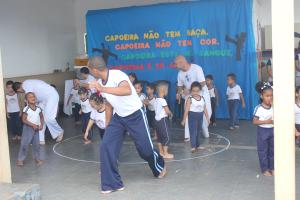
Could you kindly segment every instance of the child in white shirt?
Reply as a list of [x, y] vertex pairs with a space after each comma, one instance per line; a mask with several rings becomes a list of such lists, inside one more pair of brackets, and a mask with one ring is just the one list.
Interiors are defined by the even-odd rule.
[[256, 90], [260, 92], [261, 103], [255, 108], [253, 120], [253, 124], [258, 125], [257, 132], [257, 147], [259, 159], [261, 170], [264, 176], [274, 176], [274, 140], [273, 117], [273, 89], [269, 83], [264, 83], [260, 82], [256, 84]]
[[44, 119], [42, 112], [42, 110], [40, 107], [36, 106], [36, 98], [34, 93], [30, 92], [25, 95], [25, 98], [27, 102], [27, 106], [24, 108], [22, 118], [23, 124], [23, 130], [20, 148], [18, 156], [17, 166], [22, 166], [24, 165], [23, 161], [26, 159], [30, 145], [31, 143], [32, 145], [32, 155], [38, 167], [39, 166], [43, 164], [43, 162], [41, 156], [41, 152], [39, 140], [39, 131], [43, 129]]
[[5, 97], [6, 109], [6, 113], [7, 119], [8, 129], [11, 133], [13, 135], [12, 140], [19, 140], [21, 139], [22, 125], [21, 119], [22, 113], [20, 107], [20, 100], [19, 96], [13, 89], [13, 82], [11, 81], [7, 81], [6, 84], [6, 93]]
[[204, 148], [200, 146], [200, 140], [199, 142], [200, 133], [202, 130], [203, 116], [205, 116], [207, 120], [208, 119], [209, 119], [208, 113], [206, 107], [205, 98], [200, 95], [201, 93], [201, 84], [198, 82], [193, 82], [191, 86], [191, 96], [187, 99], [186, 103], [184, 116], [181, 124], [184, 126], [186, 122], [187, 117], [189, 118], [188, 123], [190, 135], [191, 147], [191, 152], [194, 153], [198, 150], [203, 150]]
[[238, 115], [240, 103], [242, 103], [242, 107], [244, 108], [246, 107], [245, 102], [242, 91], [239, 85], [237, 84], [236, 83], [236, 75], [232, 73], [227, 75], [227, 81], [228, 85], [226, 94], [227, 96], [228, 108], [230, 117], [229, 124], [229, 129], [231, 130], [238, 129], [239, 127], [239, 117]]
[[[88, 90], [84, 88], [80, 88], [78, 93], [80, 97], [81, 110], [80, 108], [79, 114], [81, 115], [82, 125], [82, 131], [84, 135], [86, 132], [87, 126], [90, 119], [90, 115], [92, 110], [92, 108], [89, 101], [88, 96]], [[84, 137], [84, 144], [87, 144], [91, 143], [91, 140], [86, 140]], [[90, 137], [88, 138], [91, 138], [93, 134], [92, 130], [90, 130]]]
[[[103, 97], [98, 95], [98, 94], [95, 93], [91, 95], [89, 99], [90, 104], [93, 109], [92, 110], [88, 124], [84, 135], [84, 139], [87, 141], [91, 141], [92, 139], [91, 131], [90, 131], [94, 126], [94, 131], [95, 129], [99, 131], [101, 139], [103, 138], [105, 132], [106, 122], [105, 109], [105, 105]], [[96, 126], [94, 125], [95, 123], [96, 125]]]
[[172, 116], [172, 114], [169, 108], [168, 107], [166, 100], [164, 98], [168, 93], [168, 87], [166, 84], [162, 83], [157, 85], [157, 92], [158, 96], [155, 101], [155, 111], [156, 129], [158, 140], [157, 138], [159, 152], [162, 157], [166, 159], [173, 159], [175, 155], [168, 153], [168, 149], [170, 142], [170, 137], [168, 125], [168, 116]]
[[80, 117], [79, 112], [81, 107], [80, 104], [80, 98], [78, 92], [79, 88], [80, 90], [78, 79], [74, 79], [73, 81], [73, 85], [74, 87], [72, 89], [68, 99], [67, 104], [68, 106], [71, 102], [72, 104], [72, 111], [74, 115], [75, 121], [76, 124], [80, 124]]

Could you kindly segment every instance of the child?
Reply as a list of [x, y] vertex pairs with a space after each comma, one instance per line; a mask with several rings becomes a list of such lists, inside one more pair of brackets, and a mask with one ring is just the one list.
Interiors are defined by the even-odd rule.
[[300, 146], [300, 86], [296, 87], [296, 94], [295, 111], [295, 120], [296, 136], [296, 144], [297, 144], [299, 148]]
[[155, 89], [153, 84], [148, 84], [146, 88], [147, 97], [146, 98], [144, 102], [147, 108], [147, 117], [149, 124], [149, 125], [154, 131], [154, 135], [153, 139], [156, 140], [157, 138], [157, 136], [155, 128], [155, 103], [156, 97], [154, 95], [154, 89]]
[[24, 108], [23, 113], [22, 120], [24, 125], [23, 126], [23, 131], [22, 135], [21, 144], [18, 156], [17, 166], [23, 166], [24, 164], [23, 162], [27, 156], [30, 144], [32, 144], [32, 153], [33, 157], [36, 162], [37, 166], [41, 166], [43, 163], [41, 156], [39, 140], [39, 130], [43, 129], [44, 120], [42, 112], [42, 110], [40, 107], [36, 106], [36, 98], [34, 93], [30, 92], [25, 95], [25, 98], [27, 102], [27, 106]]
[[135, 73], [129, 73], [128, 76], [130, 80], [133, 85], [138, 81], [137, 77]]
[[[78, 92], [79, 96], [80, 96], [80, 100], [81, 108], [79, 112], [80, 116], [81, 114], [82, 124], [82, 131], [84, 135], [86, 132], [87, 126], [90, 119], [90, 116], [92, 109], [88, 99], [88, 90], [84, 88], [80, 88]], [[92, 142], [89, 140], [85, 140], [85, 137], [84, 139], [84, 144], [88, 144]], [[91, 133], [89, 134], [93, 135], [92, 130], [90, 130]]]
[[213, 77], [212, 75], [207, 75], [206, 78], [206, 84], [208, 88], [210, 96], [211, 102], [212, 113], [211, 118], [211, 124], [214, 126], [216, 126], [216, 116], [215, 111], [216, 113], [216, 107], [218, 106], [219, 102], [219, 96], [217, 90], [217, 89], [214, 84]]
[[186, 103], [184, 116], [181, 124], [184, 126], [186, 122], [187, 117], [189, 118], [188, 123], [190, 135], [191, 147], [191, 152], [194, 153], [198, 150], [201, 150], [205, 148], [201, 147], [200, 146], [199, 137], [202, 130], [203, 116], [203, 112], [208, 120], [209, 118], [205, 103], [205, 99], [200, 95], [201, 91], [201, 84], [198, 82], [193, 82], [191, 86], [191, 96], [187, 99]]
[[82, 80], [78, 80], [78, 78], [76, 81], [79, 85], [79, 87], [83, 87], [87, 89], [88, 91], [89, 89], [89, 94], [95, 93], [97, 92], [94, 88], [92, 89], [89, 88], [89, 83], [96, 80], [90, 73], [89, 68], [85, 67], [82, 67], [80, 70], [80, 75], [83, 79]]
[[229, 113], [230, 117], [229, 128], [231, 130], [238, 129], [239, 127], [239, 121], [238, 112], [240, 104], [241, 101], [242, 103], [242, 107], [245, 108], [245, 103], [241, 88], [240, 87], [240, 86], [236, 84], [236, 75], [232, 73], [227, 75], [227, 81], [228, 85], [226, 94], [227, 96]]
[[78, 92], [79, 88], [80, 89], [78, 81], [78, 79], [74, 79], [73, 81], [73, 85], [74, 87], [72, 89], [67, 102], [67, 104], [68, 106], [72, 99], [72, 105], [73, 103], [72, 109], [75, 119], [75, 123], [78, 124], [80, 124], [80, 117], [79, 112], [81, 107], [80, 106], [80, 98]]
[[134, 85], [135, 89], [139, 97], [143, 104], [144, 104], [145, 98], [146, 100], [146, 95], [142, 92], [143, 90], [143, 86], [141, 82], [137, 81], [134, 83]]
[[11, 132], [13, 136], [12, 140], [20, 140], [21, 138], [22, 126], [21, 119], [22, 113], [20, 109], [20, 100], [18, 94], [14, 92], [13, 87], [12, 89], [13, 83], [12, 81], [7, 81], [6, 84], [6, 90], [7, 92], [5, 100], [6, 106], [6, 112], [8, 127], [9, 131]]
[[[92, 110], [90, 117], [85, 133], [84, 137], [85, 141], [91, 141], [93, 135], [91, 134], [92, 132], [90, 131], [93, 126], [99, 130], [100, 135], [101, 139], [103, 138], [105, 130], [106, 122], [105, 117], [105, 105], [104, 100], [102, 96], [98, 96], [98, 94], [92, 94], [89, 99], [90, 104], [93, 109]], [[94, 126], [94, 122], [96, 125], [98, 126]]]
[[168, 128], [167, 124], [168, 120], [168, 116], [172, 116], [172, 114], [168, 107], [166, 100], [164, 98], [168, 93], [168, 87], [165, 83], [161, 83], [157, 85], [157, 92], [158, 96], [155, 101], [155, 112], [156, 128], [158, 140], [158, 146], [159, 152], [162, 157], [166, 159], [173, 159], [174, 155], [169, 153], [168, 150], [168, 146], [170, 142], [170, 137]]
[[260, 82], [255, 85], [258, 92], [259, 90], [260, 96], [262, 101], [261, 104], [256, 107], [254, 113], [253, 124], [258, 125], [257, 132], [257, 147], [261, 170], [264, 176], [274, 176], [274, 142], [273, 119], [273, 109], [272, 105], [273, 97], [273, 89], [269, 83], [264, 83]]

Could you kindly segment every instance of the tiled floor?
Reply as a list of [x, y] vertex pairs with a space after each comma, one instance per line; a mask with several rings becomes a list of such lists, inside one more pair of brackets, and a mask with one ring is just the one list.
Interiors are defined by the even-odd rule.
[[[10, 142], [13, 181], [19, 183], [40, 183], [43, 199], [72, 200], [112, 199], [129, 200], [187, 200], [191, 199], [212, 200], [274, 200], [273, 187], [273, 178], [262, 177], [260, 173], [256, 148], [256, 128], [246, 121], [242, 121], [240, 129], [234, 132], [226, 131], [226, 121], [220, 121], [217, 127], [211, 129], [211, 133], [216, 133], [208, 140], [201, 141], [208, 148], [203, 152], [192, 155], [189, 151], [189, 144], [183, 144], [183, 130], [179, 128], [171, 128], [173, 134], [171, 146], [171, 150], [175, 155], [175, 160], [168, 162], [168, 174], [166, 178], [161, 180], [155, 179], [148, 168], [138, 156], [129, 137], [124, 141], [121, 155], [119, 168], [126, 187], [125, 191], [102, 196], [99, 191], [99, 139], [95, 137], [94, 143], [87, 146], [82, 144], [79, 127], [74, 124], [72, 118], [62, 118], [61, 123], [65, 129], [65, 141], [60, 144], [54, 146], [54, 142], [48, 142], [44, 149], [45, 153], [45, 165], [37, 168], [31, 160], [29, 155], [25, 166], [21, 168], [15, 166], [18, 149], [18, 144]], [[297, 169], [299, 169], [299, 161], [297, 161]]]

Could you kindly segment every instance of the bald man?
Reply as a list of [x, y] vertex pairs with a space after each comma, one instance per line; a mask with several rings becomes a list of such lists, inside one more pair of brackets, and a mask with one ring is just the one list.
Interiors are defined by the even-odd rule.
[[[175, 65], [179, 71], [177, 79], [177, 85], [178, 89], [177, 98], [181, 95], [182, 95], [183, 93], [186, 98], [190, 92], [191, 86], [192, 83], [196, 81], [200, 83], [202, 87], [201, 95], [204, 97], [206, 103], [206, 107], [208, 112], [209, 118], [210, 118], [212, 113], [210, 95], [205, 81], [205, 76], [201, 67], [195, 64], [192, 64], [187, 61], [185, 57], [180, 55], [175, 58]], [[203, 121], [202, 129], [203, 131], [203, 135], [205, 138], [209, 138], [209, 133], [208, 128], [210, 119], [208, 119], [204, 118]], [[185, 127], [186, 130], [185, 139], [189, 139], [189, 135], [188, 126]]]
[[[146, 115], [144, 111], [143, 106], [128, 76], [123, 72], [119, 70], [112, 70], [108, 69], [104, 60], [102, 57], [97, 56], [91, 58], [89, 61], [89, 68], [92, 75], [99, 81], [93, 81], [89, 83], [91, 88], [95, 88], [107, 100], [105, 112], [106, 112], [106, 130], [101, 145], [100, 155], [101, 167], [101, 186], [103, 195], [116, 191], [124, 190], [124, 186], [118, 168], [118, 164], [119, 156], [124, 137], [124, 132], [128, 131], [133, 140], [140, 157], [144, 159], [148, 164], [154, 176], [158, 178], [163, 178], [166, 173], [166, 169], [164, 161], [162, 157], [154, 148], [150, 136]], [[112, 116], [112, 109], [115, 112]]]

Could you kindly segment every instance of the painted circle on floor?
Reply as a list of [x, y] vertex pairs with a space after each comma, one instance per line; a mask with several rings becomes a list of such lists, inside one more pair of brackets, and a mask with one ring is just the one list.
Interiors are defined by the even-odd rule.
[[[175, 128], [170, 128], [173, 134], [172, 141], [169, 148], [170, 152], [174, 154], [174, 159], [170, 160], [166, 160], [167, 163], [178, 162], [206, 158], [214, 155], [219, 154], [227, 150], [230, 146], [230, 140], [223, 136], [215, 133], [210, 133], [210, 138], [207, 139], [201, 138], [201, 145], [205, 147], [205, 149], [198, 152], [192, 154], [190, 151], [190, 142], [185, 143], [177, 137], [183, 135], [183, 129]], [[58, 156], [62, 158], [67, 159], [74, 161], [81, 162], [99, 164], [100, 159], [99, 154], [100, 139], [95, 140], [92, 144], [84, 145], [82, 139], [82, 135], [78, 135], [66, 139], [61, 142], [54, 145], [53, 148], [53, 152]], [[146, 164], [139, 156], [136, 150], [135, 145], [131, 139], [130, 136], [126, 136], [121, 151], [119, 160], [119, 164], [123, 165], [127, 165]], [[154, 141], [154, 146], [156, 144]]]

